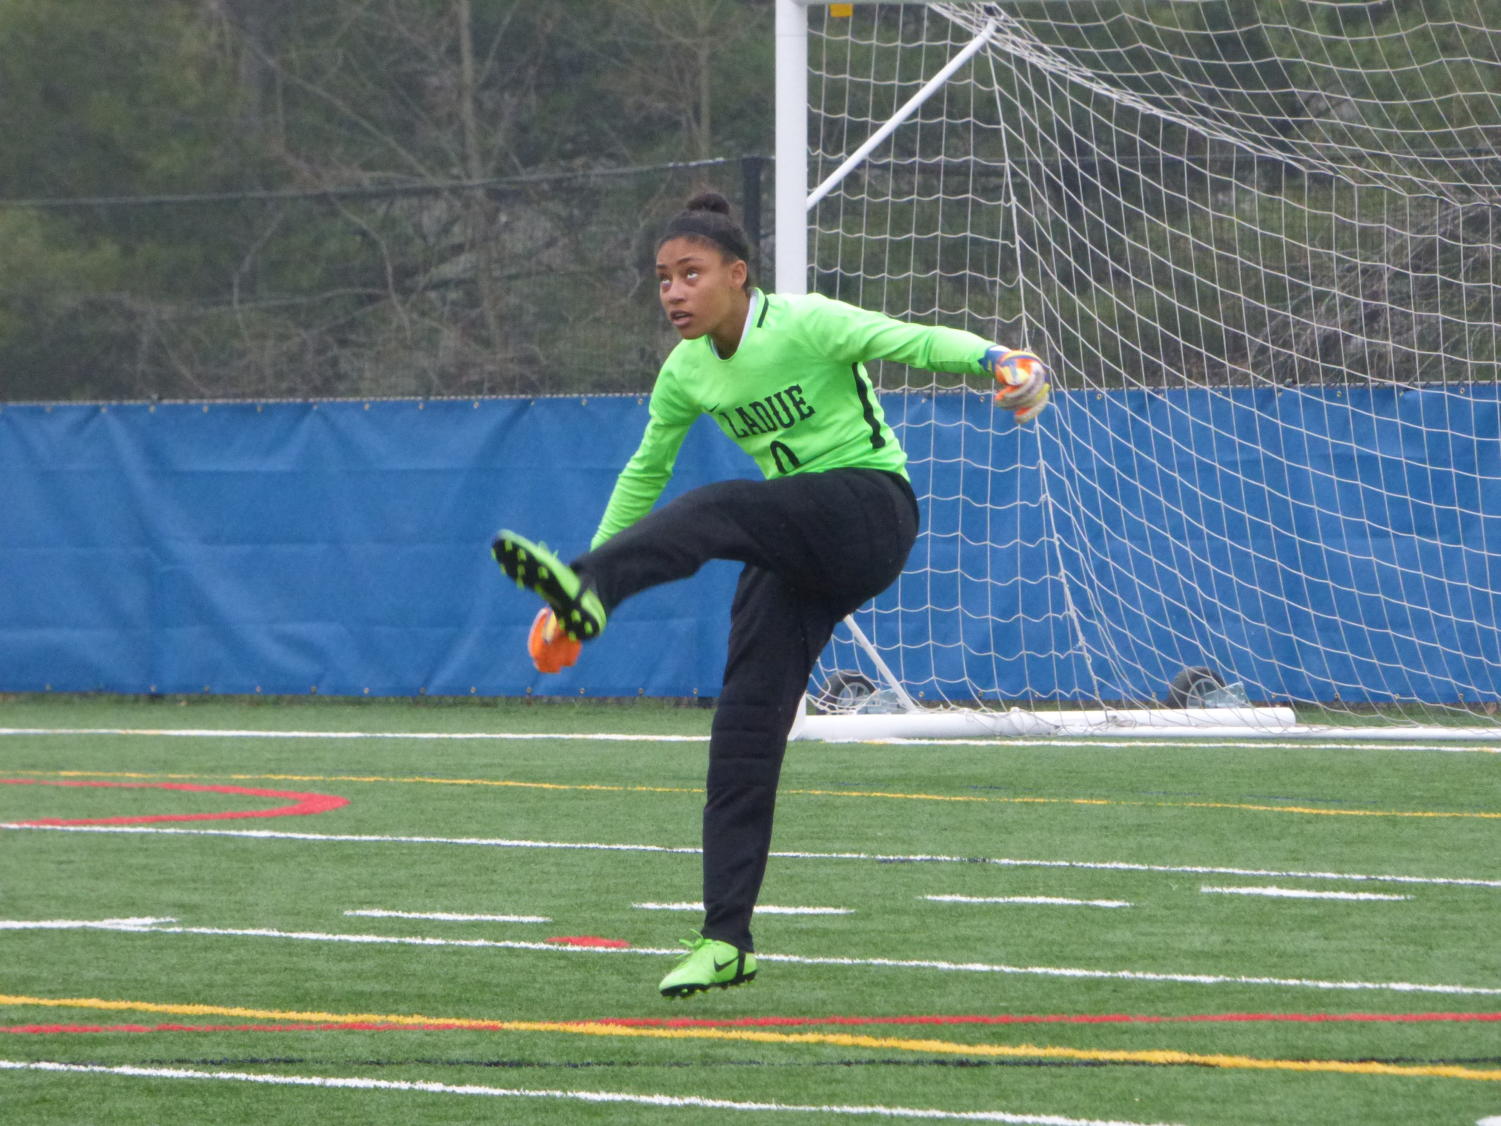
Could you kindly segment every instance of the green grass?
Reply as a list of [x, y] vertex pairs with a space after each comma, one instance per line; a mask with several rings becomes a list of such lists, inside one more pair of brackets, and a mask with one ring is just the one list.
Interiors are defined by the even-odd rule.
[[[831, 1113], [581, 1102], [581, 1091], [705, 1098], [791, 1106], [899, 1107], [1151, 1123], [1471, 1123], [1501, 1112], [1501, 1021], [1263, 1018], [1501, 1013], [1501, 888], [1435, 880], [1501, 881], [1501, 755], [1472, 743], [1450, 754], [1403, 747], [1001, 742], [988, 746], [792, 745], [786, 764], [774, 848], [826, 856], [773, 857], [761, 903], [852, 908], [854, 915], [760, 915], [761, 976], [754, 984], [673, 1004], [655, 994], [667, 956], [548, 947], [548, 937], [598, 935], [645, 949], [671, 948], [698, 918], [631, 905], [699, 899], [698, 856], [688, 853], [399, 841], [334, 841], [168, 833], [0, 830], [0, 921], [172, 917], [178, 927], [276, 935], [0, 928], [0, 1059], [292, 1077], [334, 1077], [553, 1092], [555, 1097], [277, 1086], [208, 1079], [0, 1070], [0, 1121], [21, 1123], [298, 1122], [757, 1123], [846, 1120]], [[0, 737], [0, 778], [186, 783], [341, 795], [349, 804], [317, 816], [155, 823], [153, 829], [696, 847], [709, 712], [642, 702], [628, 705], [170, 701], [22, 698], [0, 702], [0, 728], [392, 733], [396, 738], [13, 734]], [[35, 785], [0, 785], [0, 822], [250, 811], [293, 800], [232, 793]], [[324, 1029], [288, 1013], [509, 1022], [505, 1029]], [[689, 1038], [664, 1027], [559, 1029], [557, 1022], [686, 1017], [715, 1022], [803, 1017], [821, 1023], [723, 1027]], [[825, 1018], [1111, 1016], [1207, 1020], [831, 1024]], [[543, 944], [547, 949], [316, 941], [291, 934], [401, 936]], [[548, 916], [546, 924], [347, 917], [366, 909]], [[1409, 897], [1356, 901], [1205, 893], [1204, 886], [1257, 886]], [[932, 902], [929, 895], [1127, 900], [1131, 907]], [[1006, 966], [1011, 972], [780, 960], [778, 956]], [[8, 1032], [33, 1025], [141, 1026], [150, 1030]], [[432, 739], [422, 733], [546, 734], [544, 739]], [[569, 737], [591, 732], [680, 737], [610, 742]], [[1456, 986], [1456, 993], [1373, 987], [1398, 983]]]

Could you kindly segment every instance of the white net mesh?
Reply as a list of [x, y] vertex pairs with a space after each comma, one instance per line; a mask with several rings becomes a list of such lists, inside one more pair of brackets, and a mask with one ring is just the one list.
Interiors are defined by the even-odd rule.
[[[904, 578], [856, 620], [908, 692], [920, 701], [1043, 708], [1162, 701], [1179, 670], [1206, 667], [1257, 702], [1300, 704], [1302, 713], [1486, 720], [1501, 693], [1501, 404], [1496, 387], [1501, 315], [1501, 9], [1472, 0], [1402, 4], [1126, 2], [859, 6], [851, 19], [810, 11], [811, 181], [819, 183], [977, 35], [987, 45], [810, 214], [813, 288], [908, 320], [956, 325], [1042, 354], [1054, 371], [1055, 408], [1024, 430], [959, 380], [888, 365], [876, 375], [909, 457], [927, 523]], [[856, 673], [881, 682], [869, 657], [840, 634], [821, 669], [845, 697]]]

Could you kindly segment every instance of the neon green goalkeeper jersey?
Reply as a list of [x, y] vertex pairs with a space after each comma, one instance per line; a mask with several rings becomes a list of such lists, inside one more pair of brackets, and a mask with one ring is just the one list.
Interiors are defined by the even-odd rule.
[[872, 468], [906, 475], [906, 456], [887, 422], [863, 362], [884, 358], [927, 370], [958, 374], [984, 374], [979, 362], [991, 342], [969, 332], [944, 327], [909, 324], [816, 294], [794, 296], [770, 295], [755, 290], [741, 343], [729, 358], [721, 358], [708, 335], [678, 343], [662, 366], [650, 399], [649, 418], [639, 448], [621, 472], [591, 546], [595, 547], [649, 513], [669, 480], [678, 452], [691, 425], [702, 414], [710, 414], [723, 432], [753, 458], [766, 478], [841, 468]]

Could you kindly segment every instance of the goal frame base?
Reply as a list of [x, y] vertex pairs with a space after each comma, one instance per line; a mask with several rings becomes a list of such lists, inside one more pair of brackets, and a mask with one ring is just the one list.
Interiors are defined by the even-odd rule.
[[1292, 707], [1252, 707], [1236, 708], [1112, 708], [1038, 713], [1014, 707], [1003, 713], [961, 709], [931, 709], [889, 714], [799, 714], [789, 735], [790, 740], [831, 742], [974, 741], [997, 743], [1010, 739], [1079, 738], [1150, 741], [1214, 739], [1359, 740], [1364, 742], [1400, 744], [1486, 742], [1497, 746], [1453, 749], [1501, 752], [1501, 732], [1479, 725], [1430, 726], [1377, 725], [1345, 726], [1299, 723]]
[[794, 724], [789, 739], [836, 742], [894, 739], [956, 739], [1091, 735], [1216, 736], [1259, 734], [1284, 734], [1298, 725], [1293, 709], [1284, 707], [1180, 708], [1108, 708], [1039, 712], [1014, 707], [1005, 711], [953, 709], [928, 709], [880, 714], [802, 714]]

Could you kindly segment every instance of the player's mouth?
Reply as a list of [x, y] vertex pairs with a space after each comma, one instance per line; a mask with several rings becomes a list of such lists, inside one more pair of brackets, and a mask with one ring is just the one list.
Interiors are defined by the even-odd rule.
[[681, 329], [686, 327], [692, 320], [692, 314], [685, 310], [675, 310], [668, 314], [670, 321], [675, 328]]

